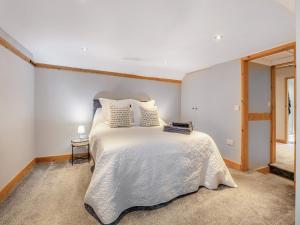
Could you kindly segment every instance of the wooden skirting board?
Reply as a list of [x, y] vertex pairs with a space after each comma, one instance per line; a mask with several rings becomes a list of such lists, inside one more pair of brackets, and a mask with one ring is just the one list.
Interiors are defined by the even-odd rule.
[[70, 154], [66, 155], [52, 156], [42, 157], [38, 157], [35, 159], [36, 163], [54, 162], [59, 161], [65, 161], [70, 160], [71, 156]]
[[227, 166], [228, 167], [232, 169], [241, 170], [241, 165], [239, 163], [226, 159], [224, 159], [224, 161]]
[[4, 38], [0, 37], [0, 45], [1, 45], [22, 59], [34, 66], [39, 68], [43, 68], [61, 70], [77, 72], [86, 73], [90, 73], [100, 75], [106, 75], [110, 76], [128, 78], [137, 79], [150, 80], [154, 81], [171, 83], [176, 84], [181, 84], [182, 81], [180, 80], [171, 79], [155, 77], [151, 76], [146, 76], [134, 74], [123, 73], [108, 71], [89, 69], [80, 68], [63, 66], [46, 64], [39, 63], [35, 62], [29, 57], [23, 53], [10, 43], [6, 40]]
[[[68, 155], [49, 156], [43, 157], [39, 157], [35, 158], [23, 169], [1, 190], [0, 191], [0, 202], [7, 198], [9, 195], [17, 186], [31, 171], [35, 164], [40, 163], [54, 162], [61, 161], [66, 161], [71, 159], [71, 154], [66, 154]], [[235, 162], [230, 160], [224, 159], [224, 161], [229, 168], [240, 170], [241, 169], [241, 165]], [[80, 153], [75, 155], [76, 156], [83, 156], [87, 154], [88, 153]]]
[[0, 202], [6, 198], [22, 180], [25, 177], [30, 173], [32, 169], [36, 162], [34, 158], [29, 164], [25, 167], [12, 179], [9, 182], [1, 191], [0, 189]]
[[[71, 159], [71, 154], [66, 154], [68, 155], [49, 156], [45, 157], [39, 157], [35, 158], [23, 169], [1, 190], [0, 191], [0, 202], [4, 200], [16, 187], [31, 171], [35, 164], [40, 163], [54, 162], [63, 161], [67, 161]], [[87, 154], [88, 153], [81, 153], [77, 154], [74, 154], [74, 156], [83, 156]]]

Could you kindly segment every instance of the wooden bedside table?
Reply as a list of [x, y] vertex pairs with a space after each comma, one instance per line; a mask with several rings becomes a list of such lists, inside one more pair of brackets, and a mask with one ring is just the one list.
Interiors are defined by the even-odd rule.
[[[72, 166], [74, 162], [74, 161], [78, 159], [88, 159], [88, 161], [90, 161], [90, 157], [89, 144], [89, 139], [87, 138], [83, 138], [85, 139], [73, 139], [71, 140], [72, 154]], [[82, 147], [86, 147], [87, 151], [87, 156], [74, 157], [74, 153], [75, 151], [80, 149]]]

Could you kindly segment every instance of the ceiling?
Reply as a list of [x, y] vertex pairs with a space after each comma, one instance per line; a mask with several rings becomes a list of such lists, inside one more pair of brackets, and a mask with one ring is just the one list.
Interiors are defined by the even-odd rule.
[[280, 64], [284, 63], [293, 62], [294, 60], [294, 51], [292, 48], [291, 50], [285, 51], [278, 53], [267, 56], [257, 59], [256, 59], [251, 62], [254, 62], [265, 65], [271, 66]]
[[[209, 67], [216, 64], [235, 59], [288, 42], [295, 41], [295, 19], [294, 0], [150, 0], [50, 0], [0, 0], [0, 26], [33, 53], [35, 62], [94, 69], [105, 70], [166, 78], [181, 79], [189, 72]], [[214, 38], [216, 34], [221, 34], [224, 38], [218, 42]], [[85, 53], [81, 48], [86, 48]]]

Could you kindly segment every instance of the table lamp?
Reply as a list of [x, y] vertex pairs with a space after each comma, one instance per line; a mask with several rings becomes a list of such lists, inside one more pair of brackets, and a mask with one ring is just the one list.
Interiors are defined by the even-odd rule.
[[85, 138], [85, 126], [83, 125], [79, 125], [78, 128], [78, 132], [80, 140], [81, 139]]

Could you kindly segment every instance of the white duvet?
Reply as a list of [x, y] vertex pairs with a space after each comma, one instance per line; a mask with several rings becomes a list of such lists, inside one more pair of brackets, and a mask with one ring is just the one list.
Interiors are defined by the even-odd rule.
[[106, 224], [114, 222], [123, 211], [134, 206], [151, 206], [165, 202], [181, 195], [197, 191], [200, 186], [204, 186], [209, 189], [216, 189], [220, 183], [232, 187], [237, 187], [229, 172], [212, 138], [205, 134], [195, 131], [190, 135], [179, 134], [163, 132], [161, 127], [144, 128], [142, 127], [120, 128], [109, 128], [100, 117], [98, 112], [96, 114], [90, 136], [90, 142], [92, 154], [95, 161], [95, 169], [89, 186], [85, 196], [85, 203], [92, 207], [94, 211], [102, 222]]

